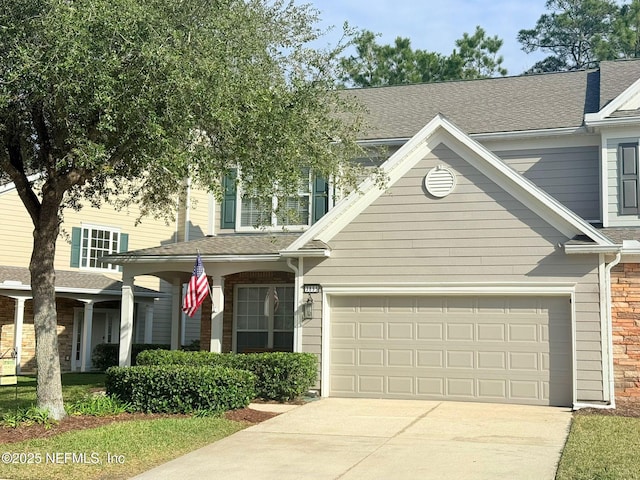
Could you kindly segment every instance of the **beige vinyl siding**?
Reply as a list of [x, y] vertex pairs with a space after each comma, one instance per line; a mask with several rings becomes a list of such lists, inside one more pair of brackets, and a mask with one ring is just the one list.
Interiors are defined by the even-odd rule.
[[3, 231], [0, 237], [0, 265], [19, 267], [28, 267], [31, 255], [33, 242], [33, 225], [15, 189], [0, 194], [0, 217]]
[[177, 235], [178, 241], [193, 240], [207, 236], [211, 213], [209, 207], [209, 194], [203, 190], [195, 189], [191, 189], [189, 199], [189, 207], [188, 212], [183, 202], [180, 208], [176, 220]]
[[529, 150], [522, 150], [500, 151], [495, 152], [504, 162], [583, 218], [589, 220], [600, 220], [600, 212], [599, 150], [599, 146], [580, 146], [582, 147], [552, 148]]
[[[560, 245], [568, 239], [444, 145], [440, 145], [330, 241], [331, 257], [318, 262], [305, 261], [305, 283], [318, 283], [322, 285], [354, 285], [431, 284], [456, 282], [471, 284], [509, 283], [513, 282], [542, 284], [553, 282], [576, 284], [578, 387], [578, 400], [603, 400], [600, 335], [598, 265], [597, 256], [566, 256]], [[428, 171], [438, 165], [443, 165], [453, 170], [457, 177], [457, 186], [449, 196], [439, 199], [428, 196], [422, 184]], [[304, 345], [313, 350], [322, 331], [312, 323], [313, 328], [305, 329]]]
[[614, 227], [617, 226], [640, 226], [640, 216], [636, 214], [626, 215], [620, 215], [619, 210], [619, 176], [617, 152], [618, 145], [624, 143], [638, 143], [640, 139], [636, 137], [612, 139], [607, 141], [607, 194], [608, 226]]
[[[161, 218], [144, 217], [141, 223], [135, 225], [139, 211], [132, 208], [129, 212], [117, 211], [109, 205], [104, 205], [99, 209], [87, 206], [78, 211], [68, 210], [64, 211], [64, 221], [56, 247], [55, 270], [70, 270], [71, 242], [72, 228], [88, 224], [120, 229], [121, 232], [129, 235], [128, 249], [133, 250], [175, 242], [175, 221], [166, 222]], [[0, 235], [0, 264], [9, 266], [28, 267], [32, 248], [32, 223], [15, 189], [0, 194], [0, 212], [5, 234]], [[156, 301], [154, 305], [154, 314], [153, 343], [170, 343], [171, 307], [171, 285], [153, 276], [142, 276], [135, 279], [135, 285], [159, 291], [169, 295]], [[208, 203], [206, 195], [197, 194], [198, 204], [192, 211], [192, 222], [199, 221], [207, 217]], [[141, 314], [136, 326], [137, 337], [141, 342], [144, 337], [144, 314]], [[118, 271], [91, 270], [121, 280], [121, 275]], [[199, 325], [188, 327], [188, 338], [200, 336], [194, 331], [199, 329]], [[192, 234], [196, 235], [198, 230], [205, 232], [207, 227], [206, 225], [192, 228]], [[200, 200], [201, 195], [205, 200]]]

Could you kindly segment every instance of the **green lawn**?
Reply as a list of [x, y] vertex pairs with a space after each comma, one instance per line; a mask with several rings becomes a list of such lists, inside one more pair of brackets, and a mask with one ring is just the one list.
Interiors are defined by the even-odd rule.
[[[116, 423], [94, 429], [70, 432], [49, 438], [2, 445], [0, 450], [12, 454], [17, 463], [8, 464], [0, 463], [0, 478], [23, 479], [61, 479], [69, 480], [100, 479], [125, 479], [227, 436], [243, 428], [245, 424], [212, 417], [198, 418], [188, 417], [124, 422]], [[29, 465], [19, 463], [20, 459], [27, 461], [31, 459], [33, 463]]]
[[[214, 417], [176, 417], [150, 420], [139, 420], [115, 423], [94, 429], [69, 432], [48, 438], [1, 445], [0, 478], [23, 479], [125, 479], [227, 436], [245, 427], [245, 424]], [[0, 414], [15, 413], [18, 408], [27, 408], [36, 404], [35, 377], [19, 377], [18, 402], [15, 396], [15, 387], [1, 387], [0, 392]], [[64, 403], [79, 400], [93, 389], [104, 387], [104, 374], [62, 374]]]
[[575, 414], [573, 420], [569, 436], [561, 458], [557, 474], [556, 480], [640, 480], [640, 418], [630, 418], [626, 417], [591, 414]]
[[[27, 408], [36, 404], [36, 376], [18, 376], [18, 394], [16, 400], [16, 390], [15, 386], [4, 386], [0, 387], [0, 416], [6, 413], [14, 412], [19, 408]], [[64, 373], [62, 377], [64, 402], [70, 402], [75, 401], [89, 393], [91, 389], [98, 388], [104, 388], [105, 375], [101, 373]]]

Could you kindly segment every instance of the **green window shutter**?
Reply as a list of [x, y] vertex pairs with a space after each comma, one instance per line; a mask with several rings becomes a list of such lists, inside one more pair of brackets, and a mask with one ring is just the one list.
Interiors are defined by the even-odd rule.
[[316, 222], [327, 213], [329, 205], [329, 185], [327, 180], [320, 177], [315, 177], [313, 184], [313, 198], [312, 219], [312, 223]]
[[129, 235], [121, 232], [120, 237], [120, 244], [119, 253], [128, 251], [128, 239]]
[[232, 171], [229, 175], [225, 175], [223, 179], [223, 196], [221, 208], [221, 229], [231, 229], [235, 228], [236, 212], [236, 172]]
[[[119, 253], [128, 251], [128, 241], [129, 235], [121, 232], [120, 236]], [[117, 270], [122, 271], [122, 266], [119, 266]]]
[[81, 240], [81, 228], [77, 227], [72, 227], [71, 255], [70, 267], [79, 268], [80, 264]]
[[620, 213], [624, 215], [627, 214], [639, 214], [639, 189], [638, 154], [638, 144], [620, 144], [618, 148], [619, 169], [620, 177], [620, 189], [619, 193], [620, 197]]

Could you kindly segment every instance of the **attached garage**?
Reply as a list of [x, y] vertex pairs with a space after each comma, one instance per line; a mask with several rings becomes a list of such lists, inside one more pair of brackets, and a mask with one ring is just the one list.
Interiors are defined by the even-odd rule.
[[452, 400], [567, 406], [572, 405], [572, 376], [571, 305], [569, 296], [432, 296], [372, 296], [331, 295], [329, 299], [329, 396], [345, 397]]

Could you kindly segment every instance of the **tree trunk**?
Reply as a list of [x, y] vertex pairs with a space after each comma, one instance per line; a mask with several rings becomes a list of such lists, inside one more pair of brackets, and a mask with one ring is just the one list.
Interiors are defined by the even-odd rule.
[[44, 197], [38, 221], [34, 230], [34, 242], [30, 265], [32, 294], [33, 300], [37, 371], [37, 407], [48, 410], [52, 419], [60, 420], [66, 415], [63, 403], [57, 329], [57, 318], [55, 292], [55, 275], [54, 264], [56, 240], [59, 233], [59, 223], [58, 208], [55, 204], [56, 200], [48, 201]]

